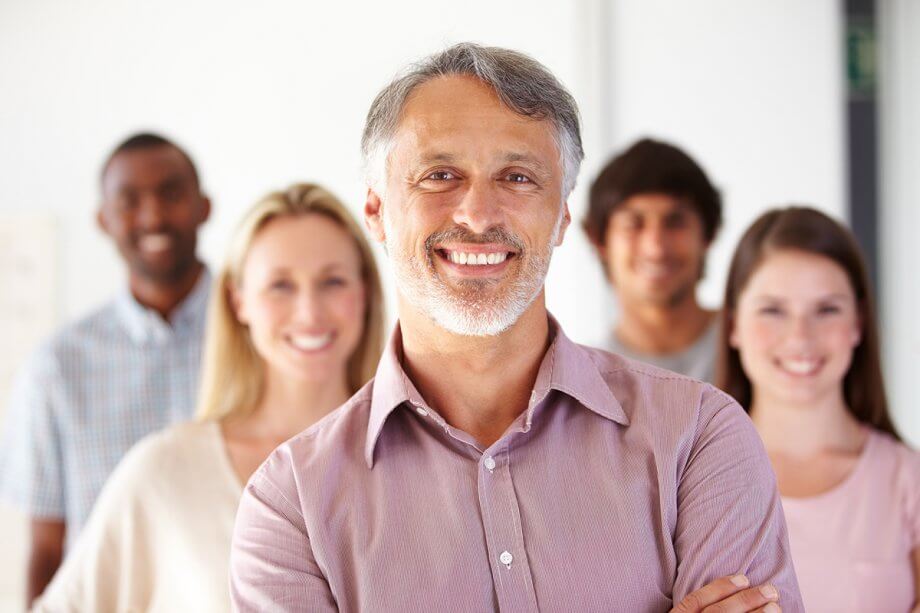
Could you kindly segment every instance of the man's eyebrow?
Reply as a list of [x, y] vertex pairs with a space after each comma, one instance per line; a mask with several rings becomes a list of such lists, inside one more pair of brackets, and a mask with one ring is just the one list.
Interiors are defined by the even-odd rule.
[[454, 163], [457, 159], [455, 155], [445, 152], [425, 152], [421, 154], [414, 160], [417, 165], [424, 165], [434, 163]]
[[161, 189], [181, 186], [188, 182], [189, 178], [181, 173], [175, 173], [165, 177], [157, 183], [157, 188]]
[[515, 162], [523, 162], [534, 165], [541, 169], [545, 168], [545, 164], [540, 160], [534, 156], [526, 153], [510, 152], [504, 154], [503, 160], [510, 163]]

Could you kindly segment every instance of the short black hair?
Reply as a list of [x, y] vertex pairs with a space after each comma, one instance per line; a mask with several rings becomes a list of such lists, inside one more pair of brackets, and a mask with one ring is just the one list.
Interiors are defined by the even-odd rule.
[[195, 165], [188, 153], [181, 147], [171, 140], [158, 134], [150, 132], [140, 132], [130, 136], [117, 145], [108, 156], [102, 168], [100, 176], [100, 180], [104, 179], [106, 173], [115, 157], [122, 153], [140, 150], [164, 147], [170, 147], [179, 152], [188, 164], [193, 176], [196, 186], [200, 186], [199, 174]]
[[614, 158], [604, 167], [591, 185], [589, 197], [589, 207], [582, 227], [595, 245], [604, 245], [610, 215], [624, 202], [635, 195], [658, 193], [688, 200], [702, 219], [706, 242], [712, 241], [722, 223], [722, 197], [698, 164], [685, 152], [672, 144], [647, 138], [638, 141]]

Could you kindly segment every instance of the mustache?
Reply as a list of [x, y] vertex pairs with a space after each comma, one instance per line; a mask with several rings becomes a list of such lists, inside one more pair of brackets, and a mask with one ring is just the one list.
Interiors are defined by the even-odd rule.
[[450, 229], [432, 234], [425, 241], [426, 252], [430, 254], [436, 244], [448, 242], [463, 242], [473, 244], [500, 244], [508, 246], [514, 251], [519, 253], [524, 250], [524, 243], [516, 234], [500, 226], [492, 227], [482, 233], [474, 233], [458, 225]]

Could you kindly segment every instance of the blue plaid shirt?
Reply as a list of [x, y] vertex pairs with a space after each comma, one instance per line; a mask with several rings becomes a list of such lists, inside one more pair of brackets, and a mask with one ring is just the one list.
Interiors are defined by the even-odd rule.
[[65, 328], [32, 355], [15, 383], [8, 407], [4, 441], [0, 450], [0, 495], [34, 518], [60, 519], [66, 522], [66, 544], [69, 549], [79, 533], [106, 479], [125, 453], [139, 439], [174, 422], [187, 419], [194, 413], [206, 312], [211, 276], [205, 272], [185, 301], [176, 308], [168, 325], [158, 314], [141, 306], [127, 290], [106, 306]]

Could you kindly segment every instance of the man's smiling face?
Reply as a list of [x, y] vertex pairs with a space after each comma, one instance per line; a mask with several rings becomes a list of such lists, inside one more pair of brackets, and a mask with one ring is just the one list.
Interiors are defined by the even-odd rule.
[[132, 273], [150, 281], [166, 285], [179, 282], [196, 264], [197, 232], [209, 215], [210, 203], [200, 192], [197, 177], [187, 157], [173, 146], [163, 145], [118, 153], [110, 162], [104, 173], [102, 184], [103, 200], [97, 218], [102, 230], [112, 238]]
[[571, 217], [562, 196], [563, 173], [554, 123], [522, 116], [504, 106], [491, 88], [476, 78], [461, 76], [439, 77], [415, 88], [406, 103], [389, 153], [383, 197], [371, 190], [367, 204], [368, 224], [378, 240], [384, 241], [394, 267], [401, 297], [449, 331], [467, 335], [495, 335], [510, 327], [541, 293], [553, 248], [560, 244]]

